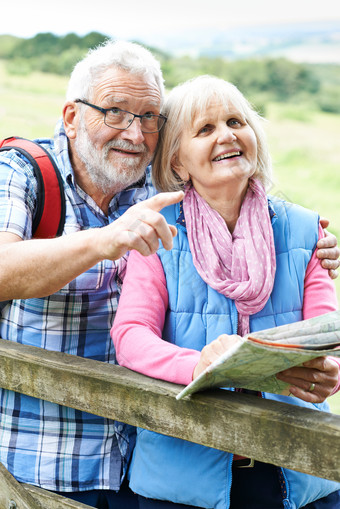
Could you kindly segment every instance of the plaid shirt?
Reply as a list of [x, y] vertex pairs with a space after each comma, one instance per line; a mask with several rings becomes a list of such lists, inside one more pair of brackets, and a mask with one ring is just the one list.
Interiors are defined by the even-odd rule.
[[[118, 489], [131, 451], [134, 430], [130, 427], [114, 421], [10, 391], [0, 389], [0, 461], [19, 481], [37, 485], [48, 490], [65, 491], [78, 491], [94, 489]], [[3, 305], [0, 327], [0, 338], [109, 363], [115, 362], [110, 330], [118, 302], [118, 291], [126, 261], [125, 257], [116, 262], [103, 260], [54, 294], [45, 298], [15, 300]], [[101, 227], [113, 222], [130, 206], [153, 195], [149, 167], [143, 182], [116, 195], [110, 204], [108, 216], [104, 214], [91, 198], [76, 185], [68, 153], [68, 141], [61, 120], [57, 126], [54, 140], [42, 139], [38, 140], [54, 157], [62, 175], [66, 199], [66, 217], [64, 235], [92, 227]], [[30, 239], [32, 232], [32, 220], [36, 199], [37, 187], [31, 165], [21, 154], [11, 151], [0, 154], [0, 231], [12, 232], [24, 239]]]

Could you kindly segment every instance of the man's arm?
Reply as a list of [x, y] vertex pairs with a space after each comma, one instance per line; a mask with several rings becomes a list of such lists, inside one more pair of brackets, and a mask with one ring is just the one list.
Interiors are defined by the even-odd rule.
[[162, 208], [180, 201], [183, 197], [183, 192], [162, 193], [131, 207], [118, 219], [109, 225], [102, 228], [95, 228], [52, 239], [35, 239], [23, 241], [20, 237], [12, 233], [0, 232], [0, 301], [23, 298], [43, 297], [54, 293], [81, 274], [104, 259], [117, 260], [131, 249], [135, 249], [145, 256], [156, 252], [161, 241], [166, 249], [172, 249], [172, 239], [176, 234], [176, 227], [167, 224], [163, 216], [159, 212]]

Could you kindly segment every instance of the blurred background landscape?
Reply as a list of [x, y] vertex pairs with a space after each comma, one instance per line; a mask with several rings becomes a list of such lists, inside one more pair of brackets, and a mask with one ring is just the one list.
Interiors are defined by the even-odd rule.
[[[162, 7], [152, 0], [146, 0], [142, 10], [135, 1], [125, 7], [116, 2], [97, 0], [96, 6], [87, 7], [76, 0], [71, 6], [78, 9], [82, 21], [73, 14], [71, 28], [69, 17], [64, 17], [62, 23], [58, 23], [58, 13], [40, 18], [38, 26], [25, 22], [29, 7], [24, 3], [18, 6], [16, 16], [6, 7], [10, 16], [3, 15], [0, 21], [0, 138], [15, 135], [30, 138], [51, 137], [63, 106], [68, 76], [75, 64], [89, 48], [101, 43], [108, 37], [121, 38], [138, 42], [148, 47], [161, 62], [167, 90], [189, 78], [202, 74], [212, 74], [235, 83], [266, 120], [265, 125], [272, 155], [275, 178], [270, 192], [317, 211], [330, 220], [329, 230], [340, 237], [340, 7], [323, 0], [323, 16], [311, 15], [317, 4], [314, 0], [288, 1], [286, 7], [277, 13], [277, 19], [267, 17], [272, 5], [277, 12], [278, 6], [268, 0], [259, 0], [256, 11], [242, 21], [241, 11], [252, 5], [245, 0], [239, 2], [238, 12], [230, 16], [228, 2], [213, 0], [209, 3], [215, 15], [213, 24], [207, 5], [200, 0], [183, 2], [174, 0], [168, 14], [159, 22], [153, 21]], [[331, 398], [332, 410], [340, 415], [340, 395]], [[288, 4], [305, 7], [301, 14], [293, 16]], [[340, 277], [336, 281], [337, 293], [340, 300]], [[41, 7], [43, 3], [37, 0], [32, 7]], [[61, 4], [66, 13], [67, 2], [62, 0]], [[198, 22], [199, 9], [204, 21]], [[177, 12], [176, 24], [172, 19]]]

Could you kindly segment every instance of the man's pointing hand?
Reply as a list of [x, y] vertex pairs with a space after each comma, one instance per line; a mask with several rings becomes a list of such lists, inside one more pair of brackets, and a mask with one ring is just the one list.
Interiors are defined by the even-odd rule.
[[172, 192], [161, 193], [154, 196], [129, 208], [122, 216], [111, 224], [99, 230], [102, 236], [99, 242], [105, 254], [103, 258], [114, 260], [118, 259], [131, 249], [135, 249], [143, 255], [147, 256], [156, 252], [159, 246], [159, 240], [161, 241], [165, 249], [170, 250], [173, 244], [173, 238], [177, 233], [176, 227], [168, 224], [163, 216], [159, 213], [161, 209], [168, 206], [181, 201], [184, 195], [182, 191]]

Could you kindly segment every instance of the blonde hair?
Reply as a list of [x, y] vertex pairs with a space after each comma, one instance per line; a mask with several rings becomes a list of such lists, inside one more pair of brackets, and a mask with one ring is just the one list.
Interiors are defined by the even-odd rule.
[[180, 179], [171, 166], [172, 159], [178, 154], [183, 130], [192, 125], [193, 120], [206, 109], [213, 99], [219, 101], [227, 106], [231, 104], [243, 114], [247, 122], [254, 132], [257, 140], [257, 159], [256, 170], [253, 176], [261, 181], [266, 189], [272, 184], [272, 167], [265, 134], [261, 124], [263, 119], [253, 108], [236, 86], [224, 80], [212, 76], [204, 75], [187, 81], [173, 89], [167, 96], [162, 112], [168, 119], [160, 132], [158, 144], [152, 165], [152, 170], [154, 185], [160, 191], [174, 191], [183, 189], [184, 182]]

